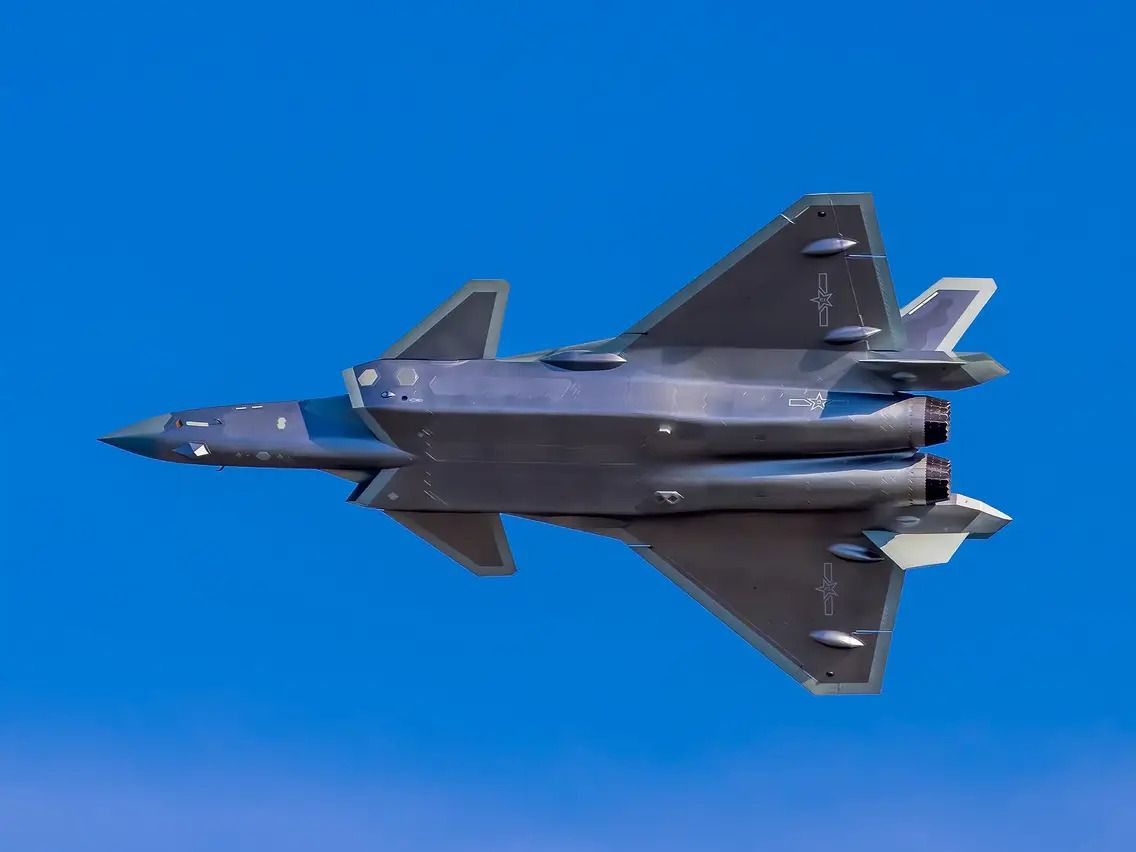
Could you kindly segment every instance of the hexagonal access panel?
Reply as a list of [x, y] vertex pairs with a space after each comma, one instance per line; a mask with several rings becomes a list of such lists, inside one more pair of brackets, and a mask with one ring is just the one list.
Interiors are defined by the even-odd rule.
[[401, 367], [396, 372], [395, 376], [396, 380], [400, 386], [410, 386], [415, 384], [418, 379], [418, 375], [415, 369], [410, 367]]
[[378, 375], [376, 370], [372, 368], [367, 368], [358, 375], [359, 384], [363, 386], [371, 386], [377, 381]]

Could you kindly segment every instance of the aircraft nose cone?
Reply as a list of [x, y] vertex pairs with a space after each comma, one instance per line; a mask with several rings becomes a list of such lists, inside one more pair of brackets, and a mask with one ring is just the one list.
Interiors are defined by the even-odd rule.
[[160, 449], [159, 439], [172, 415], [168, 413], [143, 420], [99, 438], [99, 441], [137, 454], [153, 457]]

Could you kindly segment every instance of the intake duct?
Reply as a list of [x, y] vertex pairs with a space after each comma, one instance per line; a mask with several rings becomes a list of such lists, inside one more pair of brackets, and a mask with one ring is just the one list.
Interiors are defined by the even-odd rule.
[[949, 460], [938, 456], [926, 454], [926, 469], [925, 499], [928, 504], [935, 503], [947, 499], [950, 494], [951, 464]]
[[948, 440], [950, 423], [950, 401], [932, 397], [925, 397], [924, 436], [923, 447], [942, 443]]

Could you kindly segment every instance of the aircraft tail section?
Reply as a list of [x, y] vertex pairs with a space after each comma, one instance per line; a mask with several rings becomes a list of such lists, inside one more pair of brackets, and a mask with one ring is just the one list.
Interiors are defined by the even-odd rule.
[[956, 390], [974, 386], [1004, 375], [1008, 370], [986, 353], [955, 353], [954, 348], [997, 289], [993, 279], [965, 278], [942, 278], [902, 309], [901, 318], [907, 348], [901, 353], [870, 353], [858, 361], [858, 367], [884, 379], [898, 389], [907, 391]]
[[383, 359], [442, 360], [465, 360], [495, 358], [509, 289], [508, 283], [503, 280], [471, 280], [440, 305], [423, 320], [382, 355]]
[[901, 313], [907, 349], [921, 351], [953, 351], [962, 336], [995, 292], [997, 284], [991, 279], [969, 278], [943, 278], [906, 306]]

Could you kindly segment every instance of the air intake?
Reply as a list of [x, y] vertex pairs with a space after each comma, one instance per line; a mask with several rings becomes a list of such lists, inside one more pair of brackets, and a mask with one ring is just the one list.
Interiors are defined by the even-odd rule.
[[924, 425], [924, 438], [923, 447], [942, 443], [948, 440], [950, 423], [950, 401], [927, 396], [925, 404]]
[[927, 454], [926, 459], [926, 474], [925, 499], [928, 504], [939, 502], [947, 499], [950, 494], [951, 466], [950, 461], [944, 458]]

